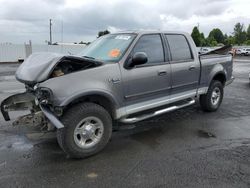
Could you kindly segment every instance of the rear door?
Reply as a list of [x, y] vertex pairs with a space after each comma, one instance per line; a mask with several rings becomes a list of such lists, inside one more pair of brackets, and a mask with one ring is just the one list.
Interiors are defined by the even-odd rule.
[[[122, 78], [124, 90], [124, 96], [127, 107], [127, 112], [132, 113], [153, 107], [154, 107], [157, 99], [163, 97], [162, 101], [163, 100], [167, 102], [169, 95], [171, 87], [171, 73], [169, 61], [168, 54], [165, 53], [165, 46], [163, 42], [162, 34], [145, 34], [140, 37], [136, 43], [129, 56], [127, 61], [137, 52], [145, 52], [148, 57], [148, 62], [145, 64], [137, 66], [131, 69], [121, 68]], [[142, 107], [144, 109], [138, 109]]]
[[198, 61], [195, 61], [194, 56], [189, 43], [185, 36], [181, 34], [165, 34], [166, 39], [169, 46], [171, 57], [170, 66], [171, 64], [172, 74], [172, 84], [171, 95], [182, 95], [189, 94], [193, 92], [195, 93], [198, 86], [199, 77], [200, 69], [200, 65]]

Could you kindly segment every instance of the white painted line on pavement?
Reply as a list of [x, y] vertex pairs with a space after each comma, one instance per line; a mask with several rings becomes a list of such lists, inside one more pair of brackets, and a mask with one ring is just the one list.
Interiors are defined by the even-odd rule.
[[0, 93], [20, 93], [25, 91], [25, 89], [16, 89], [14, 90], [6, 90], [0, 91]]
[[250, 59], [248, 60], [235, 59], [234, 58], [234, 62], [250, 62]]
[[14, 80], [16, 79], [14, 75], [10, 75], [12, 76], [0, 76], [0, 79], [1, 81]]

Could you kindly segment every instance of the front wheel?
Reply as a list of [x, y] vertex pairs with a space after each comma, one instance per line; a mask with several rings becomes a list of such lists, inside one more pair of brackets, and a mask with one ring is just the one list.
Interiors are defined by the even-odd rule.
[[200, 105], [202, 109], [202, 110], [206, 111], [211, 112], [218, 110], [218, 108], [219, 108], [223, 98], [224, 92], [223, 86], [221, 82], [216, 80], [213, 80], [211, 83], [209, 88], [207, 94], [205, 94], [200, 96]]
[[65, 127], [57, 130], [57, 139], [60, 146], [70, 157], [75, 158], [84, 158], [95, 154], [100, 151], [105, 147], [109, 140], [111, 136], [112, 130], [112, 120], [110, 115], [102, 106], [92, 103], [83, 103], [75, 106], [71, 108], [66, 112], [62, 118], [62, 122]]

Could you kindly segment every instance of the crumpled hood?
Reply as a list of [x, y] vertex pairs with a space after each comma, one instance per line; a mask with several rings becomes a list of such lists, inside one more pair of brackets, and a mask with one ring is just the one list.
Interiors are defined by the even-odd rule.
[[21, 82], [28, 83], [35, 83], [43, 81], [47, 78], [52, 69], [57, 63], [64, 55], [55, 53], [49, 53], [43, 52], [41, 53], [34, 53], [27, 58], [19, 67], [17, 70], [15, 75], [17, 80]]

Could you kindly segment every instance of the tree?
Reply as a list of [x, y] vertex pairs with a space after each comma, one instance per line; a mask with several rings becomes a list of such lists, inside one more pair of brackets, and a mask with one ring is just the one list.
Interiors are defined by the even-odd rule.
[[246, 39], [247, 35], [247, 34], [244, 30], [244, 24], [238, 23], [237, 23], [234, 28], [234, 34], [233, 32], [236, 44], [240, 45], [243, 44]]
[[214, 38], [213, 35], [212, 37], [208, 37], [207, 40], [207, 46], [211, 46], [212, 47], [217, 46], [218, 43], [217, 42]]
[[242, 32], [242, 36], [243, 44], [247, 39], [247, 32], [245, 31]]
[[250, 40], [247, 40], [247, 42], [246, 40], [244, 44], [248, 46], [250, 45]]
[[212, 39], [210, 46], [214, 47], [218, 45], [217, 41], [214, 39], [213, 41]]
[[207, 46], [208, 45], [207, 42], [206, 37], [205, 39], [204, 33], [200, 33], [201, 46]]
[[209, 34], [209, 38], [213, 38], [217, 43], [224, 43], [224, 36], [222, 32], [219, 28], [216, 28], [212, 30]]
[[225, 42], [228, 38], [228, 35], [226, 34], [224, 34], [224, 40]]
[[232, 36], [228, 36], [225, 40], [225, 44], [228, 45], [234, 45], [235, 43], [235, 38]]
[[247, 29], [247, 39], [250, 40], [250, 23]]
[[97, 38], [101, 37], [102, 36], [110, 33], [110, 31], [106, 30], [102, 31], [99, 31], [98, 33], [98, 37]]
[[91, 43], [89, 42], [85, 42], [81, 41], [81, 42], [78, 43], [80, 44], [89, 45]]
[[201, 35], [197, 26], [196, 25], [193, 29], [192, 34], [191, 35], [197, 47], [200, 47], [202, 42], [201, 41]]

